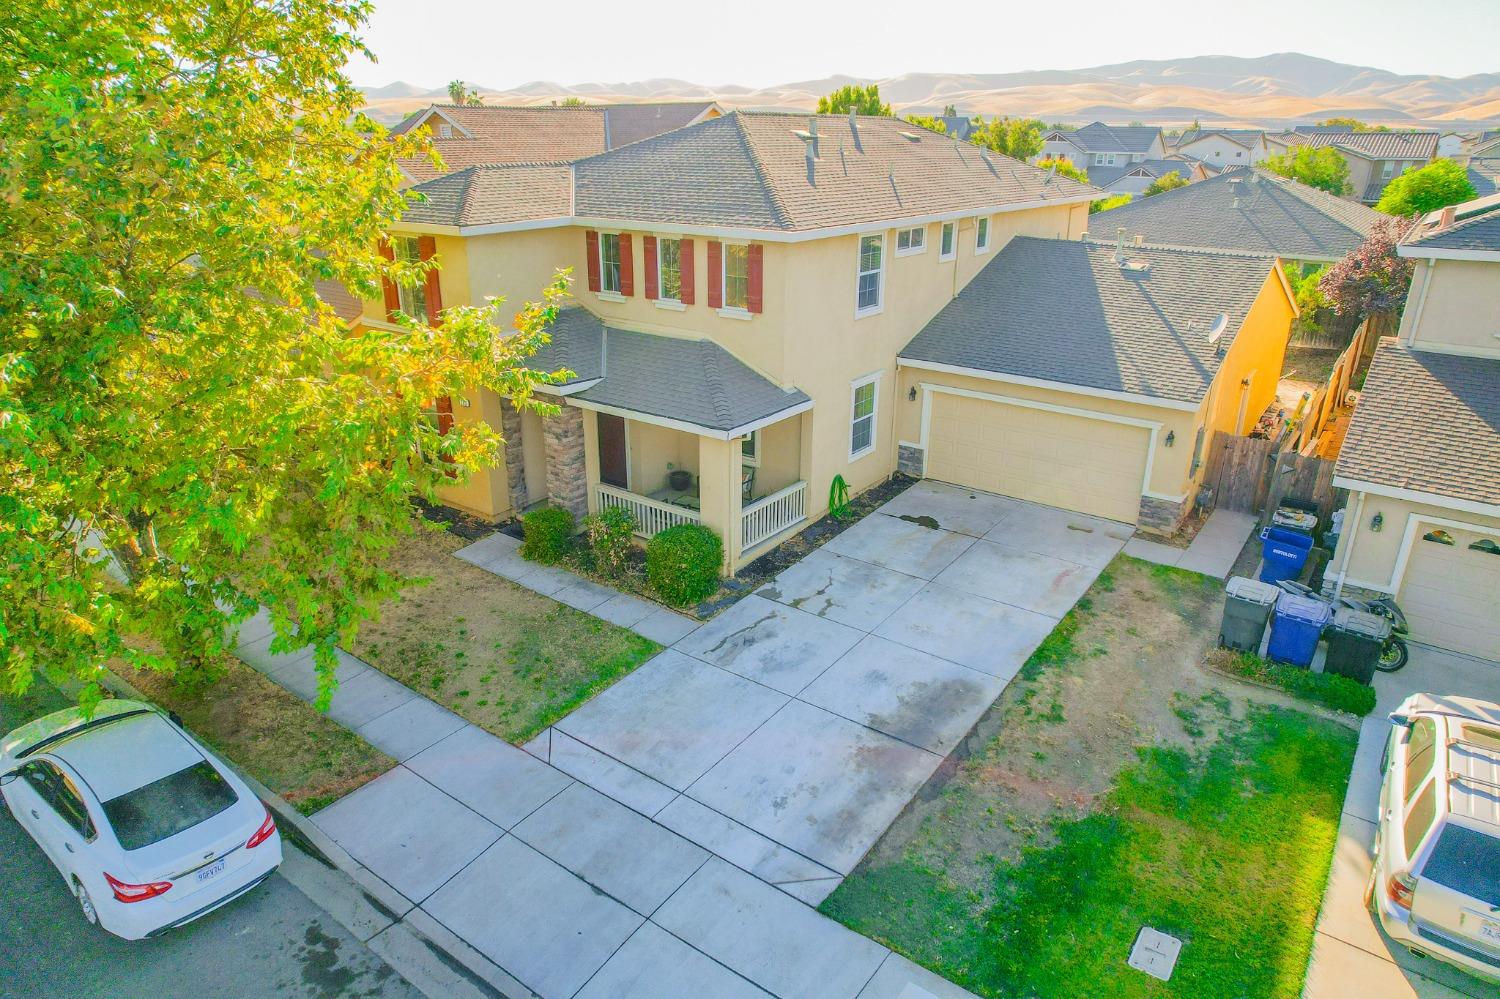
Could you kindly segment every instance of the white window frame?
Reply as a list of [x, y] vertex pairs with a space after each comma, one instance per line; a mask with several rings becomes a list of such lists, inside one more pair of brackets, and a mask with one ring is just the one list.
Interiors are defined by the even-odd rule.
[[[396, 282], [400, 311], [418, 322], [426, 322], [428, 318], [426, 297], [427, 292], [425, 279], [414, 285]], [[418, 236], [397, 235], [392, 237], [392, 248], [395, 259], [413, 263], [420, 262], [420, 242]]]
[[[939, 245], [939, 253], [938, 260], [943, 261], [949, 261], [956, 258], [958, 241], [957, 236], [957, 220], [941, 223]], [[943, 243], [947, 243], [946, 250]]]
[[992, 221], [988, 216], [982, 216], [975, 219], [976, 235], [976, 255], [988, 253], [990, 248]]
[[[681, 288], [681, 237], [656, 236], [656, 264], [658, 297], [656, 301], [666, 307], [674, 307], [682, 305], [680, 294]], [[678, 244], [678, 262], [677, 269], [679, 284], [678, 295], [674, 297], [666, 295], [663, 278], [664, 270], [662, 266], [662, 251], [666, 242], [674, 242]]]
[[[720, 284], [720, 298], [721, 306], [718, 313], [722, 316], [743, 319], [753, 316], [748, 310], [750, 281], [749, 266], [749, 242], [723, 242], [721, 246], [720, 259], [720, 269], [717, 278]], [[745, 254], [745, 304], [738, 306], [729, 304], [727, 277], [727, 268], [732, 247], [744, 248]]]
[[[878, 441], [879, 392], [883, 372], [876, 372], [850, 382], [850, 387], [849, 462], [854, 462], [875, 452]], [[857, 452], [853, 446], [854, 427], [857, 420], [870, 420], [870, 432], [869, 443]], [[871, 400], [871, 412], [866, 417], [856, 417], [855, 413], [857, 404], [859, 390], [867, 386], [873, 386]]]
[[[599, 231], [598, 238], [600, 281], [600, 297], [615, 300], [623, 301], [624, 297], [619, 287], [623, 263], [620, 247], [620, 233], [616, 231]], [[606, 252], [607, 240], [612, 237], [616, 240], [616, 270], [614, 276], [614, 287], [609, 287], [609, 271]]]
[[1106, 165], [1111, 166], [1116, 165], [1116, 153], [1096, 153], [1094, 158], [1096, 166], [1102, 166]]
[[[856, 238], [856, 302], [854, 315], [856, 319], [878, 314], [883, 311], [884, 299], [884, 282], [886, 271], [886, 254], [884, 248], [884, 232], [858, 234]], [[867, 272], [862, 269], [863, 245], [867, 239], [875, 239], [880, 247], [880, 264], [878, 270]], [[876, 293], [876, 301], [872, 305], [861, 307], [859, 303], [859, 281], [868, 273], [873, 273], [876, 277], [875, 289]]]
[[[925, 238], [927, 226], [917, 226], [897, 230], [895, 255], [899, 257], [925, 253], [926, 247]], [[904, 248], [900, 245], [903, 237], [907, 237], [908, 245]]]
[[[741, 440], [741, 459], [742, 465], [752, 467], [759, 467], [761, 463], [761, 431], [757, 429], [752, 431]], [[743, 448], [747, 441], [750, 445], [750, 452], [746, 453]]]

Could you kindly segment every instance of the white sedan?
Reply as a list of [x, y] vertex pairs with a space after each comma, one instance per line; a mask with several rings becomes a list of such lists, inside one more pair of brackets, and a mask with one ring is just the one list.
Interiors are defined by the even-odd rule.
[[125, 939], [141, 939], [187, 923], [248, 892], [274, 872], [282, 860], [281, 840], [269, 810], [232, 771], [154, 706], [129, 700], [107, 700], [88, 719], [75, 707], [36, 719], [0, 740], [0, 790], [12, 814], [51, 859], [77, 900], [85, 919]]

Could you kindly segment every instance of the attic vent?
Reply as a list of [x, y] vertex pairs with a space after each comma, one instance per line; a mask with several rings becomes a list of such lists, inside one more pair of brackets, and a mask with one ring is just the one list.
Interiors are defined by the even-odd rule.
[[1214, 319], [1209, 328], [1207, 335], [1207, 339], [1209, 343], [1217, 343], [1227, 329], [1229, 322], [1229, 315], [1221, 313]]
[[1151, 266], [1149, 261], [1141, 259], [1132, 259], [1123, 261], [1120, 265], [1122, 271], [1143, 274], [1149, 272]]
[[911, 142], [920, 142], [921, 138], [917, 133], [909, 131], [903, 131], [898, 133], [904, 138]]

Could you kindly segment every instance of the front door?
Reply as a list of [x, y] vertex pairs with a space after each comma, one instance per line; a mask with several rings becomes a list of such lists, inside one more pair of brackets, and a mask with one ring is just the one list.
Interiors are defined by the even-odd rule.
[[628, 487], [628, 468], [625, 420], [618, 416], [598, 412], [597, 419], [600, 477], [603, 483], [624, 489]]

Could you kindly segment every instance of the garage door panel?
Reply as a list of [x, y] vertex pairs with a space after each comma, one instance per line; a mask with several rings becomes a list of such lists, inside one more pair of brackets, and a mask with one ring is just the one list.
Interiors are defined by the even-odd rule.
[[929, 421], [927, 473], [928, 477], [1131, 523], [1136, 520], [1150, 436], [1145, 429], [1106, 421], [963, 396], [934, 393]]
[[1488, 535], [1451, 528], [1443, 532], [1455, 542], [1451, 545], [1425, 540], [1419, 533], [1410, 553], [1398, 600], [1409, 621], [1413, 639], [1490, 659], [1500, 659], [1500, 616], [1494, 611], [1500, 594], [1500, 556], [1471, 546]]

